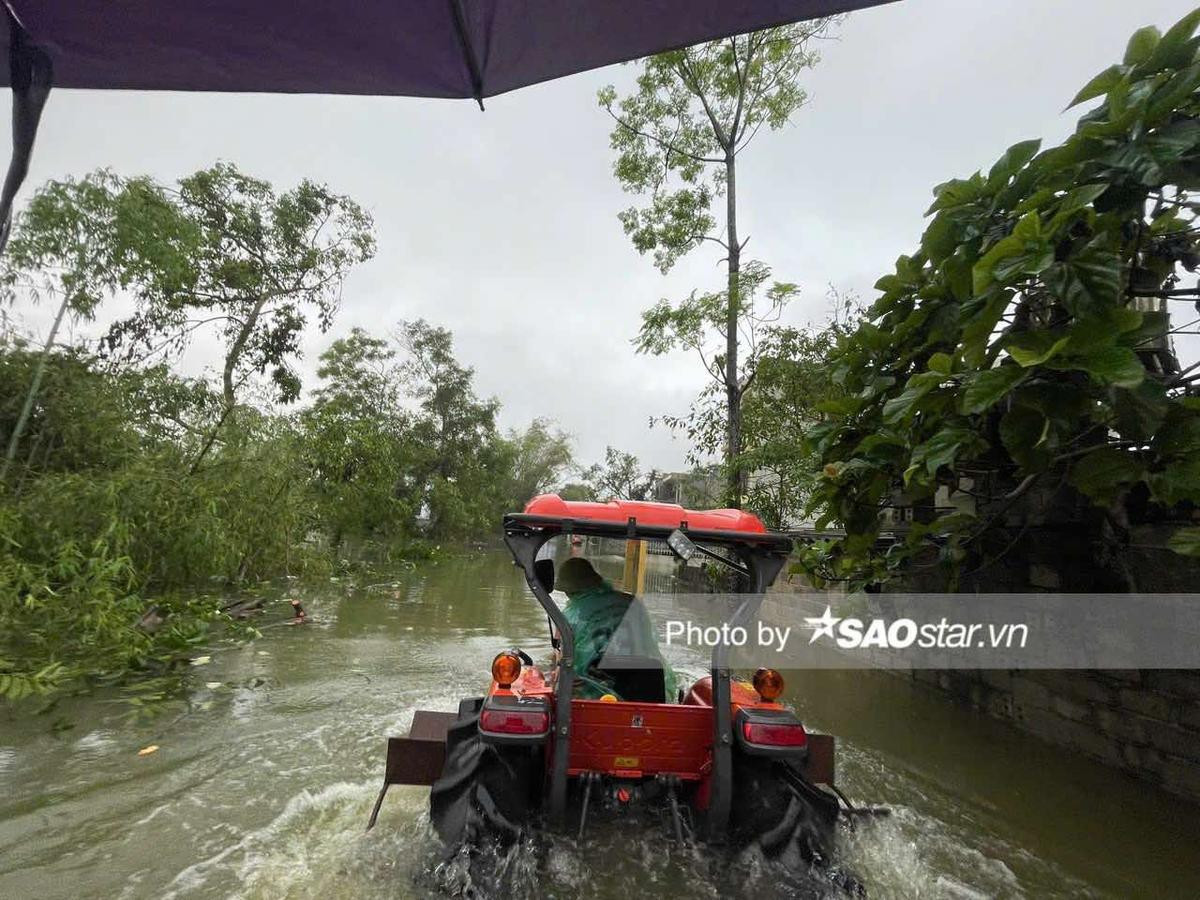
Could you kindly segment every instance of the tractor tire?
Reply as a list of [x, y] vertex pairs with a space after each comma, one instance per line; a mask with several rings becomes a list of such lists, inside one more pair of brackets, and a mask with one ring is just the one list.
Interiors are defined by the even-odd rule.
[[731, 834], [737, 846], [757, 846], [767, 858], [777, 858], [793, 847], [805, 862], [811, 865], [829, 864], [838, 812], [837, 801], [810, 786], [808, 791], [799, 793], [780, 768], [789, 764], [738, 754], [734, 760], [734, 800], [731, 811]]
[[463, 845], [477, 846], [487, 843], [509, 844], [517, 839], [530, 820], [534, 807], [531, 794], [536, 756], [526, 748], [505, 748], [483, 741], [478, 732], [479, 713], [483, 699], [462, 700], [457, 720], [448, 728], [445, 761], [441, 775], [432, 785], [430, 797], [430, 817], [435, 830], [448, 847], [455, 849]]

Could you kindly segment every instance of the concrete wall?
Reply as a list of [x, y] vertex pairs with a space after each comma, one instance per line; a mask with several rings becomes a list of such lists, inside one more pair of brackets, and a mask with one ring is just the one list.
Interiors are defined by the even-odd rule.
[[[1082, 671], [1050, 671], [921, 670], [897, 673], [1045, 740], [1077, 751], [1193, 800], [1200, 800], [1200, 670]], [[1179, 556], [1164, 546], [1177, 524], [1153, 523], [1132, 526], [1119, 543], [1061, 497], [1034, 495], [1021, 510], [1011, 511], [1015, 531], [994, 536], [995, 543], [1010, 550], [954, 587], [935, 568], [923, 569], [893, 588], [900, 591], [1027, 592], [1047, 591], [1092, 592], [1200, 593], [1200, 561]], [[797, 621], [785, 603], [768, 597], [763, 615], [789, 622]], [[805, 590], [794, 583], [779, 583], [775, 590]]]
[[909, 673], [915, 681], [932, 686], [951, 697], [1057, 745], [1065, 746], [1173, 792], [1200, 801], [1200, 673], [1193, 671], [1154, 670], [1126, 671], [955, 670], [951, 671], [918, 670]]
[[[916, 671], [911, 677], [1027, 732], [1158, 784], [1166, 790], [1200, 800], [1200, 670], [1084, 671], [957, 671]], [[1004, 549], [983, 566], [975, 559], [967, 576], [953, 586], [934, 568], [910, 575], [896, 590], [986, 592], [1083, 592], [1200, 593], [1200, 560], [1181, 556], [1167, 549], [1167, 540], [1184, 521], [1159, 521], [1135, 502], [1107, 516], [1089, 505], [1065, 485], [1052, 490], [1033, 491], [1003, 513], [1004, 526], [989, 538], [992, 546]]]

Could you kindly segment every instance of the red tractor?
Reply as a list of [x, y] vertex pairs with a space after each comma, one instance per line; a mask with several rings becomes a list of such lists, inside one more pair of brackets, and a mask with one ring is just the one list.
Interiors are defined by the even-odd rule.
[[584, 834], [590, 810], [629, 815], [642, 807], [664, 810], [681, 844], [687, 835], [740, 847], [755, 844], [770, 857], [793, 847], [810, 864], [829, 861], [833, 829], [842, 811], [833, 781], [833, 737], [808, 733], [793, 712], [779, 702], [784, 680], [774, 669], [760, 668], [749, 683], [733, 677], [728, 663], [729, 647], [719, 644], [713, 650], [710, 673], [673, 697], [665, 696], [662, 657], [604, 657], [602, 676], [612, 691], [597, 700], [576, 696], [575, 640], [570, 621], [553, 598], [555, 562], [538, 554], [551, 539], [589, 537], [664, 542], [680, 560], [699, 554], [732, 569], [741, 588], [728, 625], [750, 626], [766, 591], [787, 560], [793, 545], [786, 535], [768, 532], [755, 516], [738, 510], [688, 511], [677, 505], [641, 502], [569, 502], [544, 494], [503, 520], [504, 539], [550, 623], [554, 657], [545, 671], [517, 648], [496, 655], [486, 696], [462, 700], [457, 714], [417, 711], [409, 737], [389, 739], [386, 776], [368, 826], [373, 826], [389, 784], [430, 784], [430, 817], [441, 838], [451, 846], [513, 840], [534, 823]]

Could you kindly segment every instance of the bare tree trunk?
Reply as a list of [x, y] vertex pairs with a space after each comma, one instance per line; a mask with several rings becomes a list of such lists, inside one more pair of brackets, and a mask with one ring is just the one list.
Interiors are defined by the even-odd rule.
[[45, 343], [42, 354], [37, 363], [25, 401], [9, 441], [4, 460], [0, 467], [0, 484], [5, 481], [18, 449], [21, 438], [28, 424], [34, 403], [43, 379], [49, 355], [68, 307], [68, 298], [64, 297]]
[[230, 416], [236, 404], [235, 388], [233, 379], [238, 361], [265, 305], [268, 298], [264, 295], [255, 304], [226, 355], [223, 368], [223, 393], [224, 409], [220, 418], [206, 439], [199, 452], [189, 467], [189, 475], [194, 475], [198, 470], [199, 466], [214, 444], [222, 427]]
[[[32, 441], [23, 469], [17, 479], [13, 494], [14, 498], [20, 498], [25, 484], [32, 472], [37, 454], [46, 436], [46, 429], [39, 429]], [[53, 438], [49, 443], [53, 444]]]
[[742, 448], [741, 417], [741, 403], [738, 361], [738, 324], [740, 301], [740, 249], [737, 229], [736, 206], [736, 160], [733, 150], [726, 152], [726, 201], [728, 261], [725, 378], [727, 409], [726, 464], [728, 502], [737, 509], [742, 506], [744, 491], [744, 475], [741, 469], [740, 457]]
[[208, 435], [200, 450], [189, 467], [188, 475], [193, 475], [197, 472], [201, 463], [215, 442], [220, 430], [233, 409], [233, 405], [229, 405], [224, 408], [221, 416]]
[[237, 364], [248, 340], [267, 301], [267, 296], [262, 296], [255, 304], [226, 355], [223, 371], [223, 387], [225, 404], [227, 409], [231, 409], [235, 404], [235, 400], [233, 378]]

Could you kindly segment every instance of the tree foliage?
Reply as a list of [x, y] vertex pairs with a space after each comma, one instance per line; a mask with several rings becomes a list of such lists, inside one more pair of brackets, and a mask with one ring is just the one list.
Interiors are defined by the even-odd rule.
[[482, 533], [497, 522], [505, 491], [504, 466], [507, 460], [496, 425], [499, 403], [495, 399], [481, 400], [474, 391], [474, 370], [460, 364], [454, 356], [452, 333], [420, 319], [400, 324], [397, 340], [405, 356], [400, 368], [405, 387], [422, 412], [413, 425], [413, 437], [418, 453], [409, 472], [419, 492], [419, 506], [428, 514], [430, 535], [437, 539]]
[[818, 326], [779, 326], [769, 329], [757, 351], [756, 376], [743, 404], [745, 443], [741, 457], [742, 468], [751, 474], [745, 506], [760, 516], [771, 528], [783, 528], [798, 525], [810, 500], [819, 470], [806, 434], [823, 416], [821, 404], [842, 396], [842, 388], [831, 381], [828, 361], [839, 340], [851, 332], [862, 314], [854, 295], [840, 295], [831, 288], [829, 294], [833, 310], [829, 320]]
[[504, 511], [518, 511], [524, 508], [525, 503], [534, 496], [551, 491], [562, 483], [564, 477], [575, 469], [571, 439], [550, 420], [536, 417], [525, 431], [514, 429], [509, 431], [506, 440], [508, 453], [511, 461], [508, 467], [509, 477]]
[[378, 337], [356, 328], [322, 353], [312, 405], [295, 415], [243, 405], [201, 467], [188, 466], [224, 407], [219, 385], [178, 377], [164, 364], [116, 367], [77, 347], [36, 352], [20, 341], [0, 342], [0, 429], [11, 428], [36, 367], [45, 362], [44, 385], [29, 421], [27, 446], [0, 498], [0, 697], [18, 698], [75, 684], [174, 669], [217, 625], [232, 626], [219, 598], [204, 593], [215, 584], [235, 586], [283, 574], [324, 574], [344, 560], [405, 558], [425, 553], [436, 544], [492, 537], [503, 513], [520, 509], [532, 494], [554, 489], [574, 469], [568, 437], [546, 419], [501, 436], [495, 428], [496, 403], [476, 398], [471, 371], [455, 359], [450, 332], [423, 322], [403, 323], [396, 338]]
[[335, 547], [340, 547], [344, 539], [381, 540], [400, 538], [409, 533], [420, 504], [420, 493], [408, 474], [417, 452], [410, 435], [411, 415], [401, 406], [402, 384], [394, 350], [389, 341], [356, 328], [347, 337], [336, 340], [321, 356], [317, 375], [321, 379], [311, 407], [300, 414], [304, 445], [318, 517], [323, 522]]
[[[707, 457], [724, 455], [727, 465], [734, 462], [744, 472], [741, 454], [747, 440], [751, 440], [742, 423], [742, 444], [735, 459], [728, 456], [729, 388], [725, 329], [730, 297], [727, 290], [707, 293], [693, 292], [688, 298], [676, 304], [663, 300], [643, 313], [641, 329], [634, 343], [638, 352], [661, 355], [677, 350], [691, 350], [701, 362], [707, 378], [703, 388], [686, 415], [662, 415], [661, 422], [688, 438], [688, 461], [699, 466]], [[749, 262], [741, 272], [737, 330], [741, 357], [734, 387], [740, 412], [744, 413], [744, 401], [756, 378], [763, 353], [778, 336], [773, 333], [788, 303], [799, 293], [797, 285], [777, 282], [767, 285], [771, 270], [757, 262]]]
[[599, 92], [600, 105], [615, 119], [610, 141], [617, 156], [613, 172], [626, 191], [647, 195], [647, 205], [625, 209], [618, 217], [639, 252], [652, 253], [659, 270], [667, 272], [681, 256], [705, 242], [714, 242], [728, 252], [730, 244], [721, 236], [713, 206], [729, 189], [727, 164], [751, 143], [764, 125], [775, 131], [783, 127], [808, 98], [798, 78], [819, 60], [810, 42], [828, 33], [833, 20], [821, 19], [760, 31], [660, 54], [643, 60], [635, 91], [621, 99], [611, 85]]
[[561, 500], [577, 502], [592, 502], [597, 500], [594, 486], [584, 481], [569, 481], [561, 486], [558, 490]]
[[51, 181], [38, 190], [23, 213], [5, 258], [4, 283], [10, 292], [25, 286], [62, 295], [76, 313], [91, 318], [105, 299], [119, 293], [133, 297], [138, 309], [132, 316], [112, 323], [104, 343], [107, 353], [143, 356], [183, 346], [197, 328], [217, 327], [225, 345], [222, 375], [225, 406], [233, 407], [237, 389], [251, 374], [268, 374], [279, 399], [287, 403], [299, 397], [300, 384], [292, 363], [298, 352], [298, 340], [311, 315], [324, 330], [332, 320], [346, 273], [375, 252], [371, 219], [356, 203], [308, 180], [284, 194], [222, 162], [166, 187], [147, 177], [126, 178], [103, 169], [78, 180]]
[[615, 499], [641, 501], [652, 499], [653, 488], [662, 474], [653, 469], [643, 470], [637, 456], [608, 445], [605, 452], [605, 459], [603, 463], [592, 465], [582, 474], [597, 499], [604, 501]]
[[104, 679], [169, 668], [220, 623], [232, 625], [216, 598], [192, 592], [219, 575], [233, 582], [287, 571], [302, 572], [317, 561], [302, 544], [310, 521], [295, 433], [283, 419], [245, 417], [212, 465], [187, 476], [185, 462], [198, 438], [180, 424], [220, 401], [204, 385], [174, 377], [160, 367], [114, 373], [78, 349], [35, 354], [18, 341], [0, 345], [0, 425], [11, 425], [37, 365], [45, 364], [46, 377], [28, 429], [28, 444], [0, 498], [0, 696], [17, 698], [89, 679]]
[[569, 438], [548, 419], [536, 419], [525, 429], [512, 429], [504, 436], [496, 429], [497, 401], [477, 398], [473, 372], [455, 359], [451, 332], [422, 320], [401, 323], [392, 342], [356, 329], [322, 353], [314, 404], [300, 416], [321, 518], [339, 545], [344, 537], [374, 541], [401, 540], [419, 535], [438, 541], [480, 537], [492, 531], [504, 513], [523, 508], [530, 497], [553, 489], [574, 466]]
[[[844, 395], [825, 404], [828, 419], [810, 434], [823, 472], [813, 503], [827, 521], [844, 524], [846, 539], [814, 548], [808, 564], [824, 577], [879, 581], [932, 553], [952, 569], [968, 558], [978, 537], [1001, 524], [1005, 511], [1035, 486], [1067, 483], [1104, 519], [1117, 539], [1127, 533], [1129, 509], [1147, 503], [1170, 516], [1200, 501], [1200, 401], [1191, 395], [1192, 374], [1179, 371], [1169, 350], [1166, 306], [1178, 297], [1197, 298], [1180, 280], [1199, 263], [1194, 192], [1200, 188], [1199, 10], [1164, 33], [1148, 27], [1135, 33], [1121, 62], [1096, 75], [1072, 102], [1100, 101], [1061, 145], [1044, 150], [1036, 139], [1012, 145], [989, 170], [938, 185], [920, 247], [875, 285], [881, 294], [856, 332], [842, 340], [830, 363]], [[926, 510], [885, 555], [875, 549], [886, 507]], [[952, 496], [968, 489], [978, 502], [975, 511], [933, 508], [939, 487]], [[1196, 553], [1186, 528], [1175, 545], [1181, 552]]]

